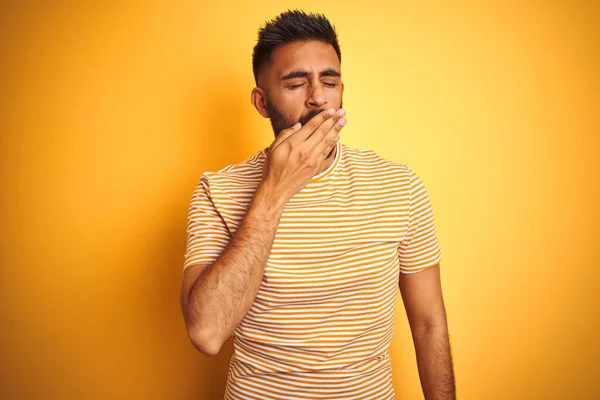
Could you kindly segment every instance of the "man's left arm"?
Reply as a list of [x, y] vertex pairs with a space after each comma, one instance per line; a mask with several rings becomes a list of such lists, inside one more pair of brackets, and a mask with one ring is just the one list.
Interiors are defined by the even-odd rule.
[[443, 301], [441, 286], [439, 262], [433, 266], [413, 274], [399, 273], [399, 287], [406, 311], [414, 342], [419, 374], [425, 400], [456, 400], [456, 393], [454, 375], [445, 308]]

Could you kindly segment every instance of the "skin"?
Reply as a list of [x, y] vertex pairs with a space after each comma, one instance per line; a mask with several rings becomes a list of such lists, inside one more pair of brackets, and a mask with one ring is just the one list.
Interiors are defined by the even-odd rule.
[[[208, 355], [215, 355], [251, 306], [258, 290], [268, 256], [283, 209], [290, 196], [274, 195], [281, 190], [275, 190], [269, 185], [259, 185], [248, 211], [231, 243], [213, 265], [192, 265], [185, 271], [181, 291], [181, 303], [190, 338], [197, 349]], [[342, 105], [343, 85], [339, 60], [332, 46], [318, 41], [290, 43], [276, 48], [271, 63], [261, 70], [258, 79], [258, 86], [252, 90], [251, 101], [261, 116], [270, 119], [276, 138], [285, 130], [283, 135], [294, 135], [288, 129], [297, 122], [304, 124], [323, 110], [330, 108], [339, 109]], [[399, 274], [399, 287], [409, 322], [415, 348], [421, 385], [426, 400], [456, 399], [454, 377], [445, 308], [442, 295], [439, 263], [424, 271], [414, 274]], [[318, 172], [322, 172], [330, 166], [336, 156], [334, 147]], [[283, 79], [293, 71], [303, 71], [305, 75], [287, 79]], [[326, 71], [338, 72], [340, 77], [319, 75]]]
[[407, 315], [415, 348], [420, 380], [425, 400], [456, 400], [456, 394], [455, 383], [445, 308], [442, 294], [439, 262], [432, 267], [414, 274], [399, 273], [399, 287]]

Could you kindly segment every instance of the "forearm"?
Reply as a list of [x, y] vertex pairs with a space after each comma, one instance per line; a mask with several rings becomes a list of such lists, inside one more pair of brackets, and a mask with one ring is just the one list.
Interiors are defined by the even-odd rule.
[[187, 306], [190, 323], [202, 342], [216, 354], [223, 343], [237, 327], [251, 306], [260, 286], [266, 264], [282, 213], [286, 203], [266, 186], [259, 185], [245, 215], [231, 240], [218, 259], [200, 275], [192, 288]]
[[452, 400], [456, 399], [456, 393], [453, 366], [447, 326], [445, 322], [436, 326], [424, 327], [413, 332], [413, 339], [415, 346], [419, 374], [424, 396], [426, 400]]

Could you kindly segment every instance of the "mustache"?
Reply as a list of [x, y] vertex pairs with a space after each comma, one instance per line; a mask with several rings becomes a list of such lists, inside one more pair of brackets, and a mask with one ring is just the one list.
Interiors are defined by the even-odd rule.
[[315, 116], [323, 111], [323, 109], [319, 109], [317, 110], [311, 110], [307, 115], [300, 118], [299, 121], [303, 127], [310, 119], [311, 119]]

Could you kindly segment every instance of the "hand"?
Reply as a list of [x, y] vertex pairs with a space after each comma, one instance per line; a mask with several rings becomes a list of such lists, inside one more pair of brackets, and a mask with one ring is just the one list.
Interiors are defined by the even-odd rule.
[[324, 166], [324, 161], [339, 139], [339, 133], [347, 121], [342, 116], [346, 113], [341, 109], [330, 116], [330, 111], [336, 111], [333, 109], [323, 111], [312, 118], [303, 126], [299, 128], [299, 123], [293, 127], [282, 130], [268, 150], [263, 169], [262, 183], [268, 186], [278, 196], [283, 196], [287, 201], [303, 188]]

